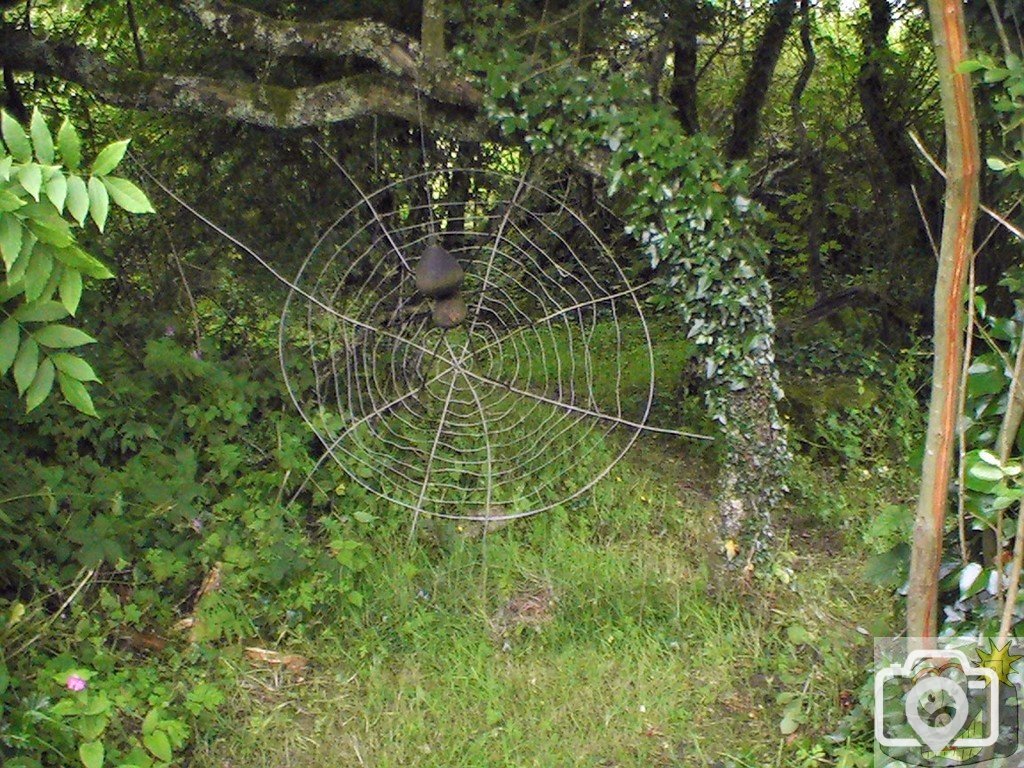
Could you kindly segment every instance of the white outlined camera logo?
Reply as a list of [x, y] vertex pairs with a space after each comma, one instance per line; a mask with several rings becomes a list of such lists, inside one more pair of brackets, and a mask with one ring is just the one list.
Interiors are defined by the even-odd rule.
[[[918, 650], [910, 653], [902, 664], [892, 664], [876, 672], [874, 682], [874, 722], [875, 738], [880, 746], [894, 748], [926, 748], [935, 754], [947, 749], [965, 750], [992, 747], [999, 737], [999, 677], [992, 669], [973, 665], [964, 652], [953, 649], [938, 650]], [[885, 727], [883, 702], [886, 684], [903, 677], [915, 682], [903, 699], [906, 720], [917, 738], [891, 736]], [[970, 700], [982, 698], [984, 713], [980, 720], [988, 725], [980, 735], [964, 734], [970, 712]], [[951, 671], [958, 673], [955, 679], [947, 674]]]

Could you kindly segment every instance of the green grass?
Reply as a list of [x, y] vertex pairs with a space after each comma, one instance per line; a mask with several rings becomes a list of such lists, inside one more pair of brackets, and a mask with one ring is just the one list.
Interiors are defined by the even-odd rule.
[[[698, 460], [681, 460], [686, 448], [646, 438], [582, 504], [491, 532], [485, 539], [463, 537], [454, 525], [427, 526], [416, 544], [405, 546], [406, 527], [397, 523], [377, 541], [375, 562], [365, 577], [366, 609], [316, 640], [282, 637], [274, 648], [310, 657], [310, 666], [301, 676], [238, 664], [238, 686], [224, 715], [226, 728], [199, 745], [192, 766], [412, 766], [448, 768], [495, 766], [800, 766], [794, 750], [839, 720], [838, 690], [855, 686], [871, 645], [855, 626], [885, 621], [884, 596], [859, 581], [860, 559], [853, 536], [848, 551], [834, 527], [780, 543], [794, 579], [758, 578], [746, 585], [733, 573], [719, 572], [708, 483], [713, 473]], [[554, 599], [538, 625], [500, 618], [509, 599], [549, 589]], [[779, 693], [799, 692], [807, 719], [791, 745], [781, 736]], [[813, 642], [794, 645], [786, 631], [796, 625], [808, 631]]]

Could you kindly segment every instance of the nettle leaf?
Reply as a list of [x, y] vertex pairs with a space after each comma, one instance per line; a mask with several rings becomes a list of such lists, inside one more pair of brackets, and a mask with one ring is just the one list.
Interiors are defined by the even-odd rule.
[[42, 185], [42, 168], [38, 164], [33, 163], [20, 167], [17, 173], [19, 183], [33, 198], [38, 201]]
[[68, 192], [68, 186], [67, 179], [62, 173], [58, 172], [45, 184], [44, 189], [46, 195], [59, 213], [63, 213], [64, 207]]
[[82, 293], [82, 279], [81, 274], [77, 269], [66, 267], [62, 276], [59, 286], [59, 293], [62, 304], [72, 316], [75, 314], [79, 305]]
[[20, 332], [20, 327], [17, 321], [12, 318], [10, 318], [0, 324], [0, 376], [5, 375], [13, 363], [18, 352]]
[[104, 747], [102, 741], [96, 740], [84, 742], [79, 746], [79, 756], [85, 768], [103, 768], [104, 758]]
[[85, 181], [80, 177], [76, 175], [70, 175], [67, 179], [67, 191], [66, 204], [69, 212], [79, 225], [84, 226], [85, 221], [88, 214], [89, 206], [89, 195]]
[[30, 412], [43, 403], [52, 389], [55, 378], [55, 366], [51, 360], [47, 359], [40, 364], [34, 378], [25, 395], [26, 405], [26, 412]]
[[20, 221], [13, 215], [0, 215], [0, 252], [7, 270], [11, 269], [21, 250], [23, 231]]
[[4, 110], [0, 115], [0, 131], [10, 153], [16, 161], [24, 163], [32, 161], [32, 148], [29, 138], [19, 123]]
[[63, 160], [68, 169], [73, 171], [78, 170], [81, 162], [81, 141], [75, 128], [66, 118], [62, 124], [58, 132], [57, 141], [57, 146]]
[[78, 270], [87, 276], [99, 279], [109, 279], [113, 277], [113, 273], [100, 261], [77, 246], [71, 246], [54, 251], [56, 258], [66, 265]]
[[54, 144], [53, 139], [45, 120], [38, 110], [34, 108], [30, 124], [31, 139], [35, 150], [36, 157], [40, 163], [49, 164], [54, 163]]
[[90, 364], [82, 358], [68, 353], [61, 352], [54, 354], [51, 358], [54, 364], [58, 370], [79, 381], [83, 382], [100, 381]]
[[150, 752], [159, 759], [165, 762], [169, 762], [173, 759], [173, 755], [167, 734], [161, 730], [157, 730], [143, 736], [143, 743]]
[[26, 337], [21, 344], [13, 365], [13, 373], [19, 396], [23, 394], [33, 381], [38, 368], [39, 356], [39, 345], [30, 337]]
[[143, 191], [129, 180], [118, 177], [109, 176], [103, 178], [102, 181], [114, 203], [123, 209], [131, 213], [142, 214], [155, 212], [149, 200]]
[[62, 393], [67, 401], [71, 405], [81, 412], [94, 417], [97, 416], [93, 403], [89, 394], [84, 385], [80, 382], [58, 370], [57, 377]]
[[53, 324], [34, 332], [33, 337], [39, 344], [51, 348], [72, 348], [96, 342], [94, 338], [77, 328], [61, 324]]
[[100, 232], [103, 233], [109, 210], [109, 195], [106, 188], [99, 177], [94, 176], [89, 179], [88, 185], [89, 207], [89, 212], [96, 225]]
[[99, 153], [92, 164], [91, 173], [98, 176], [102, 176], [110, 173], [116, 168], [123, 158], [127, 150], [130, 140], [122, 140], [108, 145]]

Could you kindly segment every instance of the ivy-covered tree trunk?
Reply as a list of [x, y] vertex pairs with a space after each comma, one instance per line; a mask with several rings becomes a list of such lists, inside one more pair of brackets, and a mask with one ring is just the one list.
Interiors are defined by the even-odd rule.
[[769, 353], [754, 364], [754, 379], [748, 387], [714, 398], [720, 400], [716, 408], [725, 416], [722, 434], [725, 444], [725, 460], [720, 470], [718, 496], [721, 535], [725, 543], [727, 556], [732, 559], [741, 552], [745, 554], [744, 562], [749, 564], [757, 554], [767, 548], [773, 536], [773, 514], [784, 496], [791, 459], [786, 432], [776, 405], [781, 394], [777, 380], [777, 369]]

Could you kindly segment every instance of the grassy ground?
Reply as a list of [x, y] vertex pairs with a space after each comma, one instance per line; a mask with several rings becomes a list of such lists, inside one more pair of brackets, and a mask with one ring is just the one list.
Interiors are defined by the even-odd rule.
[[[827, 527], [809, 510], [799, 510], [781, 525], [787, 571], [737, 587], [735, 576], [718, 573], [709, 484], [714, 474], [701, 459], [680, 459], [685, 448], [646, 437], [581, 508], [522, 522], [479, 538], [446, 526], [431, 528], [409, 548], [397, 528], [392, 542], [381, 545], [366, 584], [367, 607], [361, 617], [312, 643], [285, 637], [278, 649], [307, 656], [311, 664], [301, 672], [273, 671], [239, 663], [240, 684], [227, 715], [234, 728], [200, 745], [192, 765], [224, 768], [341, 766], [479, 768], [490, 766], [816, 766], [806, 754], [808, 743], [842, 716], [841, 691], [858, 684], [857, 674], [872, 651], [860, 625], [882, 635], [890, 618], [887, 597], [861, 581], [862, 547], [855, 546], [858, 511], [833, 511]], [[792, 736], [781, 735], [782, 697], [795, 703], [800, 726]]]

